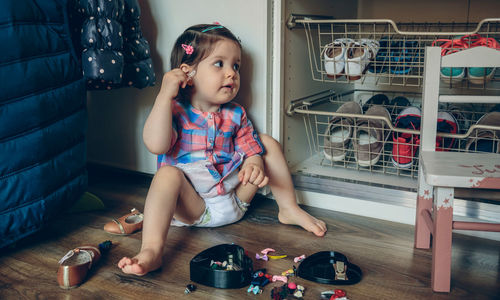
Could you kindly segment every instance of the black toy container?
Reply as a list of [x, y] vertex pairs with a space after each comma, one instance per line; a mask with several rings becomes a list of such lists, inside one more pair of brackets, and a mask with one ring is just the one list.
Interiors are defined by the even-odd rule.
[[[300, 263], [298, 270], [298, 276], [305, 279], [324, 284], [343, 285], [348, 285], [355, 284], [361, 281], [362, 277], [362, 271], [357, 265], [350, 263], [345, 255], [339, 252], [329, 251], [321, 251], [323, 252], [318, 252], [308, 257]], [[348, 280], [335, 280], [335, 271], [333, 265], [337, 261], [343, 261], [347, 267], [346, 275]]]
[[[253, 262], [245, 253], [243, 248], [234, 244], [221, 244], [205, 250], [196, 255], [190, 262], [190, 280], [205, 285], [217, 288], [240, 288], [249, 284], [252, 278], [251, 278], [253, 271]], [[211, 269], [211, 261], [220, 261], [218, 262], [228, 261], [229, 256], [232, 256], [234, 270]]]

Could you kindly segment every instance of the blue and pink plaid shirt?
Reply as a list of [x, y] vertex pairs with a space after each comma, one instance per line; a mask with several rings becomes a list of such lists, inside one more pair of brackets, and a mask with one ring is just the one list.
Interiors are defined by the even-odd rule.
[[179, 163], [188, 163], [206, 159], [213, 164], [213, 168], [209, 167], [209, 171], [218, 183], [217, 187], [219, 194], [224, 193], [222, 181], [232, 172], [241, 165], [245, 158], [255, 155], [260, 155], [264, 154], [264, 148], [256, 132], [243, 107], [236, 103], [230, 102], [221, 106], [218, 112], [201, 112], [189, 104], [174, 100], [172, 104], [173, 130], [171, 148], [167, 153], [158, 156], [158, 168], [164, 165], [175, 165]]

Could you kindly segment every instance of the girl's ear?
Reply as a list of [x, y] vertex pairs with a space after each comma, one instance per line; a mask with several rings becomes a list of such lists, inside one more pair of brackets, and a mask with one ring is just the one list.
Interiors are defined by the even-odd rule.
[[192, 81], [192, 76], [193, 78], [196, 73], [196, 71], [193, 67], [186, 64], [181, 64], [180, 69], [188, 76], [188, 80], [187, 85], [192, 86], [193, 82]]
[[190, 73], [193, 69], [192, 67], [184, 63], [180, 66], [181, 71], [183, 71], [186, 75]]

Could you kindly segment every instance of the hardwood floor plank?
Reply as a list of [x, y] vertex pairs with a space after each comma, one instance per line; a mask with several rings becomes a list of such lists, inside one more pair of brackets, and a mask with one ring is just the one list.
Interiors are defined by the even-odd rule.
[[[311, 255], [319, 251], [337, 251], [346, 255], [351, 262], [358, 265], [364, 271], [361, 283], [349, 286], [337, 286], [320, 284], [298, 278], [292, 280], [306, 287], [304, 299], [319, 299], [321, 291], [343, 288], [351, 299], [500, 299], [499, 262], [500, 242], [476, 238], [454, 233], [452, 264], [452, 290], [450, 294], [433, 293], [430, 287], [431, 251], [415, 249], [413, 245], [413, 226], [406, 225], [314, 208], [306, 207], [307, 211], [326, 222], [329, 232], [322, 239], [298, 227], [280, 224], [277, 218], [277, 206], [275, 201], [258, 196], [242, 221], [234, 224], [218, 228], [172, 228], [169, 233], [164, 262], [161, 269], [141, 277], [124, 274], [115, 265], [121, 257], [136, 255], [141, 243], [141, 232], [126, 236], [109, 235], [101, 229], [112, 218], [120, 217], [135, 207], [142, 210], [150, 179], [129, 174], [100, 174], [99, 178], [91, 177], [89, 191], [100, 197], [106, 205], [106, 210], [61, 215], [61, 218], [49, 224], [45, 230], [13, 247], [3, 249], [0, 258], [0, 299], [176, 299], [180, 297], [188, 299], [268, 299], [272, 288], [276, 283], [266, 286], [263, 295], [254, 295], [246, 292], [247, 288], [235, 289], [217, 289], [197, 284], [197, 291], [184, 295], [185, 286], [190, 283], [189, 262], [198, 253], [217, 244], [232, 243], [240, 245], [248, 251], [254, 262], [254, 269], [265, 268], [272, 274], [279, 274], [293, 266], [293, 258], [302, 254]], [[90, 277], [79, 287], [69, 290], [60, 289], [55, 281], [59, 260], [70, 249], [85, 244], [96, 244], [110, 239], [114, 246], [91, 271]], [[286, 258], [267, 262], [255, 259], [255, 253], [267, 247], [275, 249], [277, 254], [288, 254]]]

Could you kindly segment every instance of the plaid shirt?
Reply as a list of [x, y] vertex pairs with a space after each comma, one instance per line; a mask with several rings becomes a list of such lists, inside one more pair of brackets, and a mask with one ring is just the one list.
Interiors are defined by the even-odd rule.
[[218, 183], [217, 188], [220, 195], [224, 193], [222, 182], [231, 172], [239, 167], [245, 158], [255, 155], [260, 155], [264, 154], [264, 148], [251, 122], [247, 117], [245, 110], [241, 105], [231, 102], [222, 105], [218, 112], [202, 112], [193, 107], [188, 103], [173, 101], [172, 107], [173, 123], [172, 146], [167, 153], [158, 156], [158, 168], [164, 165], [175, 165], [179, 163], [188, 163], [206, 159], [212, 163], [214, 167], [209, 167], [209, 171]]

